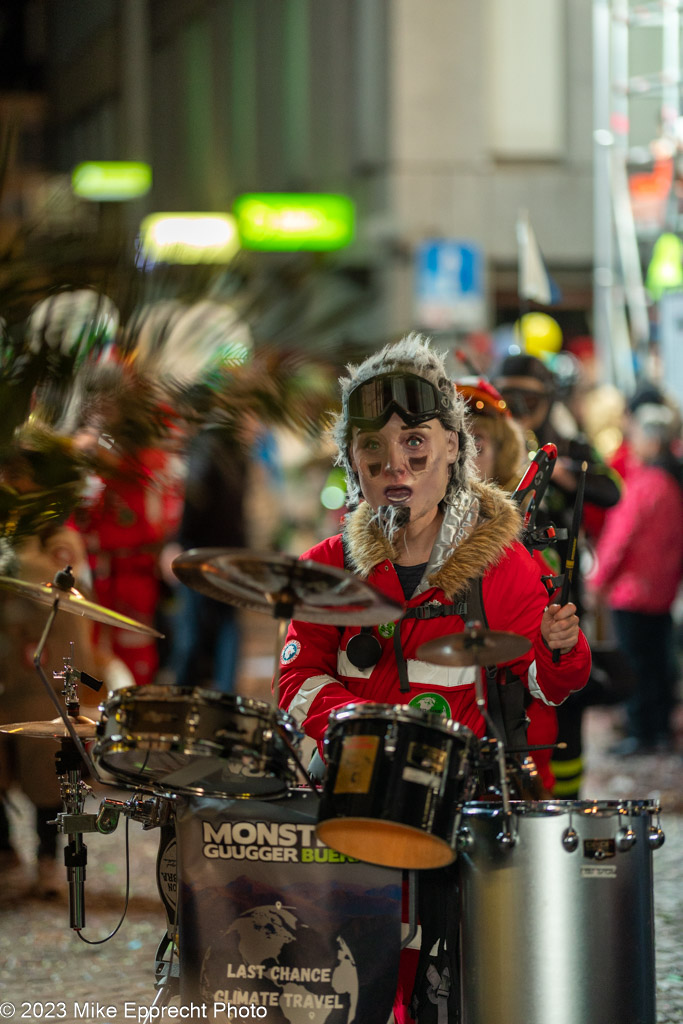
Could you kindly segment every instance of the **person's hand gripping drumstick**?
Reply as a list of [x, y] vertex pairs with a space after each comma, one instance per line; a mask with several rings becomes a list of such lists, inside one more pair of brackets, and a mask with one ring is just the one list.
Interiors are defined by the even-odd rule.
[[541, 633], [546, 646], [559, 654], [568, 654], [579, 640], [579, 618], [576, 612], [576, 607], [573, 603], [569, 602], [563, 605], [554, 602], [546, 608], [541, 621]]

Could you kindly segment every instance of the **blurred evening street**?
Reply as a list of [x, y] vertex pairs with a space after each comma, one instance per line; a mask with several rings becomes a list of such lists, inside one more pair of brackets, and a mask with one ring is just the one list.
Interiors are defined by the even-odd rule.
[[[54, 762], [55, 701], [83, 714], [83, 741], [91, 743], [96, 721], [113, 730], [124, 694], [135, 712], [149, 684], [161, 688], [148, 724], [153, 732], [180, 690], [212, 689], [228, 708], [236, 695], [274, 705], [271, 683], [294, 598], [280, 583], [293, 560], [339, 530], [353, 508], [356, 465], [342, 468], [369, 415], [352, 418], [338, 451], [329, 431], [342, 407], [338, 382], [347, 369], [411, 333], [428, 337], [445, 362], [438, 387], [464, 404], [480, 478], [503, 489], [524, 512], [522, 540], [577, 610], [594, 659], [590, 680], [555, 711], [525, 694], [525, 710], [549, 754], [543, 793], [555, 801], [645, 803], [667, 841], [653, 852], [658, 1024], [683, 1024], [683, 543], [683, 7], [668, 0], [81, 0], [2, 0], [0, 7], [0, 797], [0, 1018], [35, 1020], [97, 1019], [100, 1003], [118, 1015], [126, 999], [148, 1008], [154, 997], [154, 958], [168, 927], [157, 886], [160, 829], [122, 820], [112, 835], [90, 834], [85, 889], [87, 945], [71, 930], [57, 813], [81, 813], [64, 760], [60, 790]], [[407, 426], [426, 411], [390, 394], [370, 424], [395, 411]], [[130, 799], [122, 777], [111, 777], [85, 801], [90, 814], [103, 798]], [[124, 922], [109, 941], [124, 907], [128, 841], [131, 888]], [[393, 636], [394, 624], [375, 621], [379, 637]], [[307, 765], [315, 744], [306, 737], [300, 754]], [[563, 1018], [556, 1024], [617, 1024]]]
[[[0, 907], [0, 982], [2, 999], [13, 1003], [65, 1001], [71, 1015], [73, 1004], [98, 1003], [122, 1009], [125, 1001], [148, 1008], [154, 998], [154, 967], [156, 954], [166, 930], [166, 912], [157, 891], [157, 856], [159, 849], [159, 829], [144, 831], [139, 823], [131, 821], [129, 836], [131, 871], [130, 896], [125, 920], [116, 936], [102, 945], [87, 946], [70, 930], [66, 883], [56, 900], [19, 899], [17, 888], [4, 889]], [[612, 737], [614, 715], [603, 709], [592, 709], [587, 722], [587, 767], [583, 795], [586, 800], [661, 799], [661, 824], [666, 836], [664, 845], [653, 853], [658, 1024], [683, 1023], [683, 977], [680, 954], [683, 939], [683, 891], [680, 884], [680, 863], [683, 852], [683, 798], [680, 782], [680, 758], [673, 756], [634, 758], [625, 763], [605, 752]], [[115, 834], [87, 836], [88, 862], [85, 895], [86, 926], [84, 934], [91, 942], [106, 937], [118, 923], [125, 900], [125, 827], [122, 819]], [[268, 701], [271, 681], [265, 670], [273, 665], [269, 650], [277, 632], [268, 620], [250, 613], [245, 616], [245, 635], [248, 639], [240, 680], [240, 693]], [[22, 838], [21, 855], [30, 859], [30, 808], [16, 792], [12, 797]], [[96, 788], [96, 795], [127, 799], [131, 793]], [[92, 811], [97, 806], [91, 800], [85, 807]]]

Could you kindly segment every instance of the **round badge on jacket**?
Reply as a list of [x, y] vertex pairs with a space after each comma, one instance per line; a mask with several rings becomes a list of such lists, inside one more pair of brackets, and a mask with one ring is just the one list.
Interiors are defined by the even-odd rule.
[[425, 692], [417, 695], [410, 700], [409, 705], [420, 710], [439, 715], [446, 719], [451, 718], [451, 711], [450, 706], [447, 701], [441, 694], [433, 692]]
[[290, 640], [284, 647], [281, 653], [280, 662], [283, 667], [291, 663], [299, 654], [302, 646], [298, 640]]

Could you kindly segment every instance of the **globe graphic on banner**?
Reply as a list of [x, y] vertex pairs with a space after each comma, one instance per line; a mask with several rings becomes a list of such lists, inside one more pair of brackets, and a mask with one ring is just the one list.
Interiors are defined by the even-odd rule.
[[341, 936], [324, 935], [301, 922], [294, 909], [278, 902], [252, 909], [238, 917], [206, 952], [201, 969], [200, 994], [203, 1002], [212, 1003], [217, 1000], [236, 1005], [268, 1006], [267, 1021], [277, 1024], [354, 1024], [358, 1005], [359, 985], [357, 968], [350, 948]]

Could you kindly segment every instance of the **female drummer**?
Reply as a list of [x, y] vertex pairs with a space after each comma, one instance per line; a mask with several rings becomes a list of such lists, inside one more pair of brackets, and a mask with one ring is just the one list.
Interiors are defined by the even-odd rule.
[[[418, 704], [434, 693], [449, 716], [482, 737], [487, 728], [475, 700], [475, 667], [436, 666], [417, 657], [417, 649], [428, 640], [463, 631], [468, 615], [463, 605], [480, 578], [484, 617], [489, 630], [512, 632], [529, 638], [533, 649], [506, 665], [500, 681], [517, 676], [546, 702], [557, 704], [586, 683], [590, 668], [590, 652], [573, 605], [550, 605], [539, 567], [517, 539], [521, 524], [517, 508], [501, 490], [476, 478], [474, 442], [467, 426], [466, 405], [453, 387], [442, 360], [421, 335], [412, 334], [352, 367], [341, 381], [342, 409], [333, 427], [339, 463], [346, 471], [349, 509], [341, 533], [316, 545], [301, 557], [350, 570], [393, 599], [407, 604], [403, 619], [363, 630], [292, 621], [281, 656], [280, 703], [321, 746], [330, 712], [350, 703]], [[527, 672], [533, 661], [537, 670], [530, 682]], [[553, 665], [553, 650], [561, 651], [560, 661]]]
[[[518, 539], [522, 521], [513, 501], [496, 486], [476, 480], [474, 442], [468, 429], [465, 402], [456, 392], [441, 359], [422, 336], [412, 334], [349, 369], [341, 381], [342, 409], [333, 427], [339, 463], [346, 471], [349, 509], [341, 533], [316, 545], [301, 557], [354, 572], [389, 597], [407, 605], [402, 620], [364, 629], [292, 621], [281, 656], [280, 703], [317, 742], [321, 751], [330, 712], [350, 703], [371, 702], [425, 706], [425, 698], [480, 737], [488, 730], [476, 701], [477, 672], [486, 693], [486, 673], [478, 667], [436, 666], [418, 657], [418, 648], [427, 641], [463, 631], [481, 580], [480, 603], [489, 630], [509, 631], [529, 638], [530, 652], [498, 668], [498, 679], [503, 685], [516, 678], [545, 701], [556, 705], [585, 684], [590, 670], [590, 652], [573, 605], [550, 605], [539, 567]], [[410, 1021], [407, 1006], [416, 965], [414, 950], [403, 951], [395, 1012], [397, 1022]], [[553, 664], [553, 650], [561, 651], [559, 663]]]

